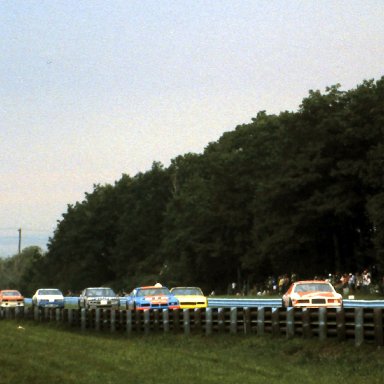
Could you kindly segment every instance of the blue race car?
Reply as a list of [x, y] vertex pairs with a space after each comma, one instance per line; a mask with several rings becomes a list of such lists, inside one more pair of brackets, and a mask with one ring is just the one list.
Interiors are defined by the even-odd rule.
[[126, 304], [128, 309], [138, 310], [155, 309], [180, 309], [179, 302], [174, 295], [170, 292], [168, 288], [161, 286], [156, 285], [154, 286], [150, 286], [138, 287], [133, 290], [127, 297]]

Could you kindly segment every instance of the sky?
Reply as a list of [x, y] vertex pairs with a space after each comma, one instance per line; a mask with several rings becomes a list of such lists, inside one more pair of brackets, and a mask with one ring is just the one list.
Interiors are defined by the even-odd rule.
[[134, 175], [149, 170], [154, 160], [168, 166], [173, 158], [189, 152], [202, 153], [209, 142], [217, 141], [224, 132], [234, 130], [237, 125], [249, 123], [262, 109], [269, 114], [298, 110], [301, 102], [311, 89], [324, 91], [327, 86], [340, 83], [344, 90], [352, 89], [367, 79], [378, 79], [384, 75], [384, 2], [380, 0], [317, 1], [237, 0], [121, 0], [61, 0], [1, 0], [0, 5], [0, 257], [12, 256], [18, 252], [19, 233], [21, 233], [21, 249], [35, 244], [46, 250], [46, 245], [68, 205], [82, 201], [86, 192], [92, 192], [94, 184], [112, 184], [124, 174]]

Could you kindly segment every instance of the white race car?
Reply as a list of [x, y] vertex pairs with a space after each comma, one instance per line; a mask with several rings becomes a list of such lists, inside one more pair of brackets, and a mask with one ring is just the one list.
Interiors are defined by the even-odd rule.
[[39, 308], [64, 308], [64, 297], [62, 293], [59, 289], [53, 288], [41, 288], [36, 291], [32, 298], [32, 306], [35, 306]]

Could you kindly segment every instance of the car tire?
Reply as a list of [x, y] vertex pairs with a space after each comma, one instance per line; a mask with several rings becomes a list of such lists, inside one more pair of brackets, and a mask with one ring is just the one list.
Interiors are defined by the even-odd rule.
[[293, 307], [292, 301], [290, 297], [289, 302], [289, 307]]

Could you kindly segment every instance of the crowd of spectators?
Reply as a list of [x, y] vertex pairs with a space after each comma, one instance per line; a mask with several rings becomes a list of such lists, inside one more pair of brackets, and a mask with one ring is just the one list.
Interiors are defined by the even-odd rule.
[[345, 295], [358, 293], [367, 294], [380, 294], [384, 295], [384, 275], [380, 277], [377, 275], [375, 267], [371, 269], [365, 269], [361, 272], [349, 273], [329, 273], [322, 276], [314, 276], [310, 278], [306, 277], [299, 277], [296, 273], [280, 275], [279, 277], [270, 276], [264, 284], [255, 285], [248, 291], [248, 295], [254, 296], [284, 294], [292, 283], [299, 280], [325, 280], [330, 282], [338, 292]]

